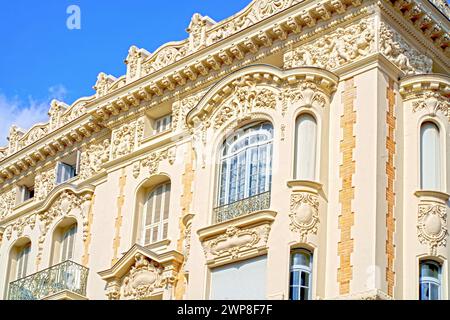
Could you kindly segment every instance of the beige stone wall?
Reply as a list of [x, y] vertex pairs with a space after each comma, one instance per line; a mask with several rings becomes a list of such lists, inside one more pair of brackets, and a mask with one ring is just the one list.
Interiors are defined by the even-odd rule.
[[[211, 268], [267, 254], [266, 296], [270, 299], [288, 299], [290, 250], [302, 247], [314, 253], [312, 299], [390, 298], [397, 299], [418, 299], [419, 259], [432, 257], [443, 264], [443, 298], [448, 298], [448, 269], [447, 224], [450, 157], [449, 138], [449, 85], [448, 41], [443, 34], [416, 20], [417, 30], [412, 31], [408, 21], [411, 16], [386, 1], [334, 1], [325, 5], [321, 2], [282, 1], [284, 11], [271, 11], [256, 0], [234, 17], [217, 24], [207, 17], [195, 15], [189, 28], [189, 39], [164, 46], [152, 54], [132, 46], [127, 59], [127, 74], [117, 79], [101, 72], [97, 81], [95, 96], [81, 99], [71, 106], [57, 101], [52, 102], [48, 126], [32, 128], [27, 134], [14, 127], [11, 131], [11, 145], [0, 152], [0, 298], [7, 298], [11, 249], [27, 237], [32, 243], [29, 273], [40, 272], [50, 267], [54, 229], [67, 218], [75, 219], [78, 225], [74, 261], [88, 268], [87, 299], [161, 298], [166, 299], [209, 299]], [[245, 125], [257, 121], [270, 121], [274, 127], [271, 199], [270, 208], [218, 224], [214, 223], [213, 212], [217, 197], [219, 151], [225, 137]], [[145, 248], [139, 245], [145, 196], [158, 184], [170, 180], [172, 186], [167, 239]], [[435, 121], [442, 131], [443, 186], [438, 193], [420, 189], [420, 124], [427, 120]], [[305, 112], [316, 118], [318, 128], [316, 181], [295, 181], [295, 120]], [[74, 150], [81, 150], [80, 176], [55, 187], [55, 164]], [[37, 197], [23, 204], [17, 204], [17, 187], [30, 177], [35, 177]], [[247, 233], [254, 237], [251, 245], [235, 245], [219, 252], [213, 250], [217, 239], [232, 244], [231, 236]], [[144, 272], [155, 279], [140, 293], [127, 287], [136, 272]], [[172, 129], [160, 134], [153, 133], [155, 119], [172, 113]], [[429, 215], [439, 217], [439, 234], [430, 234]], [[299, 221], [296, 210], [301, 204], [308, 209], [306, 219]], [[436, 11], [444, 30], [450, 30], [448, 21]], [[233, 18], [242, 23], [232, 25]]]

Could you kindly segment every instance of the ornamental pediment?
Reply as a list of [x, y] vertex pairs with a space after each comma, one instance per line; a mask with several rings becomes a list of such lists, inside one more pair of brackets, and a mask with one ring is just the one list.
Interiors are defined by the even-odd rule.
[[102, 279], [107, 282], [107, 295], [110, 300], [136, 300], [157, 299], [161, 298], [166, 288], [171, 287], [174, 283], [180, 266], [183, 260], [182, 254], [176, 251], [171, 251], [159, 254], [139, 245], [135, 245], [118, 261], [109, 269], [98, 273]]

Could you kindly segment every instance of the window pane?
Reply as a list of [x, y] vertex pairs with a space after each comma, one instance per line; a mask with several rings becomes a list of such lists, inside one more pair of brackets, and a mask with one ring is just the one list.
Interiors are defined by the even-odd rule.
[[300, 290], [300, 300], [308, 300], [309, 298], [309, 289], [307, 288], [301, 287]]
[[292, 255], [293, 259], [292, 264], [294, 266], [304, 266], [309, 268], [310, 264], [310, 256], [308, 253], [304, 252], [298, 252]]
[[292, 286], [290, 289], [290, 299], [293, 300], [299, 300], [299, 287], [296, 286]]
[[170, 203], [171, 185], [170, 184], [166, 184], [165, 193], [164, 198], [165, 196], [164, 210], [164, 214], [163, 218], [164, 220], [168, 219], [169, 215]]
[[440, 190], [440, 184], [441, 178], [440, 169], [441, 165], [440, 160], [441, 156], [440, 149], [440, 136], [438, 127], [433, 123], [427, 122], [422, 125], [421, 132], [421, 179], [422, 189], [427, 190]]
[[301, 281], [300, 285], [302, 286], [309, 287], [309, 274], [306, 272], [302, 272], [301, 275]]

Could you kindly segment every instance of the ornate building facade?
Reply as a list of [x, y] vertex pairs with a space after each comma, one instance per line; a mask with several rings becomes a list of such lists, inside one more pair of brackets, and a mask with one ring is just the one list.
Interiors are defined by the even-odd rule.
[[220, 23], [196, 13], [187, 28], [188, 39], [166, 44], [152, 53], [132, 45], [128, 53], [126, 74], [119, 79], [101, 72], [94, 87], [96, 95], [79, 99], [71, 105], [53, 100], [49, 109], [49, 121], [26, 130], [11, 126], [8, 145], [0, 150], [0, 299], [433, 299], [449, 299], [448, 230], [450, 170], [450, 8], [441, 0], [253, 0], [245, 9]]

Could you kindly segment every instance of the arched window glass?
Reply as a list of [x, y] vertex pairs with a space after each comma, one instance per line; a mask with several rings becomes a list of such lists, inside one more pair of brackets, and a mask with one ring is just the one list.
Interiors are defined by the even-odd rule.
[[75, 239], [77, 231], [77, 226], [78, 225], [74, 224], [70, 226], [62, 233], [61, 242], [61, 262], [64, 262], [68, 260], [72, 260], [73, 258], [75, 242]]
[[313, 255], [307, 250], [299, 249], [301, 250], [296, 250], [291, 253], [290, 278], [290, 300], [311, 300], [312, 269]]
[[300, 180], [304, 180], [315, 181], [316, 177], [316, 161], [317, 139], [317, 123], [315, 118], [309, 114], [301, 114], [296, 121], [296, 137], [295, 160], [295, 179]]
[[420, 265], [420, 300], [441, 300], [441, 265], [434, 261], [426, 260], [428, 261], [422, 261]]
[[31, 243], [28, 243], [28, 244], [21, 248], [19, 250], [17, 254], [17, 266], [16, 279], [21, 279], [26, 277], [28, 272], [28, 264], [29, 256], [31, 249]]
[[441, 161], [440, 138], [440, 134], [438, 126], [431, 122], [425, 122], [421, 128], [421, 189], [426, 190], [441, 190]]
[[155, 187], [147, 199], [143, 220], [143, 231], [142, 233], [143, 245], [147, 245], [166, 239], [168, 234], [168, 225], [170, 201], [171, 185], [169, 182]]
[[219, 207], [223, 206], [270, 191], [271, 184], [273, 131], [273, 126], [269, 123], [260, 123], [260, 124], [248, 126], [226, 139], [223, 145], [220, 163], [220, 174], [219, 197], [218, 201]]

